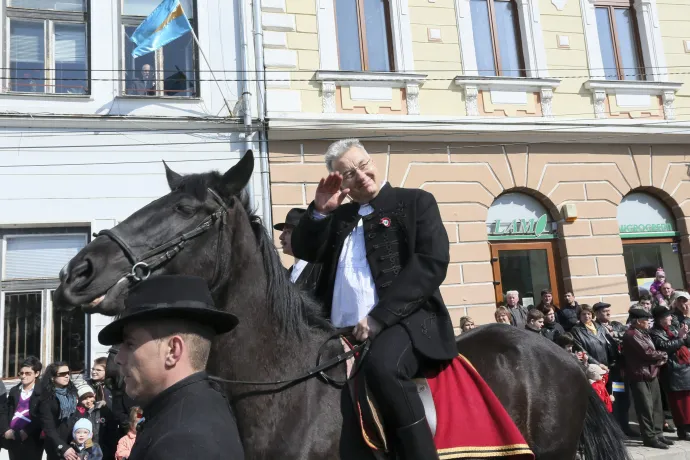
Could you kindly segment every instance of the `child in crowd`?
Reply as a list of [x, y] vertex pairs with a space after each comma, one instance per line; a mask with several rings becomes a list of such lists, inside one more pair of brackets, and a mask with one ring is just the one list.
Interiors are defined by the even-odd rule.
[[649, 290], [652, 297], [656, 299], [657, 301], [665, 303], [665, 301], [661, 292], [661, 287], [666, 281], [665, 273], [664, 269], [660, 267], [656, 271], [655, 277], [655, 281], [651, 285]]
[[586, 366], [588, 362], [588, 357], [586, 353], [582, 351], [577, 351], [574, 349], [575, 343], [574, 337], [571, 333], [567, 332], [556, 338], [555, 343], [569, 353], [576, 359], [584, 366]]
[[92, 441], [93, 427], [90, 421], [86, 418], [80, 418], [75, 424], [72, 433], [73, 439], [71, 446], [77, 454], [80, 460], [103, 460], [103, 454], [98, 444]]
[[127, 434], [119, 440], [115, 456], [116, 460], [127, 460], [136, 439], [137, 431], [137, 426], [142, 416], [142, 412], [140, 408], [135, 406], [130, 409], [129, 424], [129, 430]]
[[525, 327], [527, 331], [529, 331], [537, 333], [541, 333], [541, 329], [543, 328], [544, 324], [544, 314], [540, 311], [536, 309], [531, 309], [533, 310], [529, 310], [527, 317], [527, 323]]
[[95, 390], [87, 384], [83, 384], [77, 388], [78, 402], [75, 412], [70, 417], [69, 425], [74, 426], [79, 419], [86, 418], [91, 422], [93, 429], [91, 439], [96, 443], [100, 443], [99, 435], [101, 428], [105, 421], [100, 411], [107, 410], [105, 401], [96, 402]]
[[605, 405], [608, 412], [612, 413], [613, 408], [612, 403], [615, 398], [607, 392], [606, 385], [607, 384], [609, 375], [607, 371], [603, 370], [602, 367], [596, 364], [589, 364], [586, 371], [587, 377], [595, 391]]

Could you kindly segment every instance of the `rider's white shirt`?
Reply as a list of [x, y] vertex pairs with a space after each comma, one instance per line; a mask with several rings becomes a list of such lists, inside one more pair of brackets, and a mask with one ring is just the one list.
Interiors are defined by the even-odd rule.
[[307, 262], [303, 260], [295, 258], [295, 262], [292, 268], [292, 270], [290, 274], [290, 281], [294, 284], [297, 280], [306, 266]]
[[[370, 312], [378, 301], [375, 285], [366, 256], [365, 237], [362, 219], [360, 219], [356, 227], [346, 238], [338, 262], [332, 302], [331, 321], [336, 328], [354, 326]], [[365, 216], [374, 212], [373, 207], [367, 204], [362, 204], [358, 212], [360, 216]], [[325, 217], [315, 213], [313, 217], [317, 219]]]

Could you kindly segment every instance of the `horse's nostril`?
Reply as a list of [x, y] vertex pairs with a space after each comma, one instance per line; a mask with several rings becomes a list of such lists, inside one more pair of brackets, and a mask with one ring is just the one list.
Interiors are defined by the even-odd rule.
[[71, 269], [69, 273], [68, 280], [77, 283], [89, 280], [93, 273], [92, 264], [88, 260], [84, 260], [71, 267]]
[[59, 278], [61, 280], [59, 281], [64, 283], [68, 275], [69, 271], [69, 262], [64, 266], [63, 266], [59, 273]]

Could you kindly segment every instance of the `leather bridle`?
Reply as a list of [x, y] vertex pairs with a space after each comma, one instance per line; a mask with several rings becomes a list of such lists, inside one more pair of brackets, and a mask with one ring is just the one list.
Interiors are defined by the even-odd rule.
[[219, 206], [213, 213], [208, 216], [193, 229], [180, 235], [145, 252], [139, 253], [129, 245], [118, 229], [119, 225], [107, 230], [102, 230], [93, 236], [106, 236], [118, 245], [132, 265], [131, 272], [125, 275], [118, 283], [124, 279], [129, 279], [135, 282], [143, 281], [149, 277], [153, 271], [170, 261], [178, 254], [194, 239], [210, 230], [219, 221], [222, 227], [228, 211], [226, 204], [213, 189], [207, 189], [213, 199]]

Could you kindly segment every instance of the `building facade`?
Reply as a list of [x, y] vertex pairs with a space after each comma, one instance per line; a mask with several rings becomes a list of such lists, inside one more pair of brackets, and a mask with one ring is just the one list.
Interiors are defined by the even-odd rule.
[[460, 316], [471, 315], [477, 323], [493, 322], [495, 307], [509, 289], [519, 290], [524, 305], [539, 304], [541, 289], [551, 289], [558, 305], [567, 291], [573, 291], [580, 303], [609, 302], [620, 315], [648, 288], [657, 268], [661, 266], [676, 289], [689, 287], [690, 160], [690, 5], [662, 0], [394, 0], [356, 2], [344, 0], [272, 0], [263, 2], [271, 181], [274, 219], [281, 220], [291, 207], [310, 204], [318, 180], [326, 174], [322, 156], [331, 139], [359, 137], [393, 186], [420, 187], [436, 195], [451, 243], [449, 272], [441, 290], [457, 327]]
[[[59, 269], [91, 239], [93, 233], [115, 225], [136, 210], [169, 191], [161, 159], [179, 173], [229, 169], [248, 148], [256, 148], [257, 122], [256, 90], [243, 77], [255, 67], [251, 36], [251, 15], [241, 11], [239, 3], [216, 0], [181, 0], [182, 6], [198, 36], [199, 47], [190, 33], [143, 57], [131, 58], [133, 45], [128, 36], [160, 2], [156, 0], [2, 0], [0, 46], [4, 62], [0, 92], [0, 272], [0, 375], [4, 378], [16, 377], [20, 361], [27, 355], [39, 356], [44, 364], [54, 361], [68, 361], [73, 370], [87, 370], [91, 360], [107, 351], [95, 339], [108, 317], [56, 310], [51, 303], [52, 292], [57, 286]], [[263, 205], [260, 158], [259, 154], [251, 189], [255, 206], [261, 213]]]

